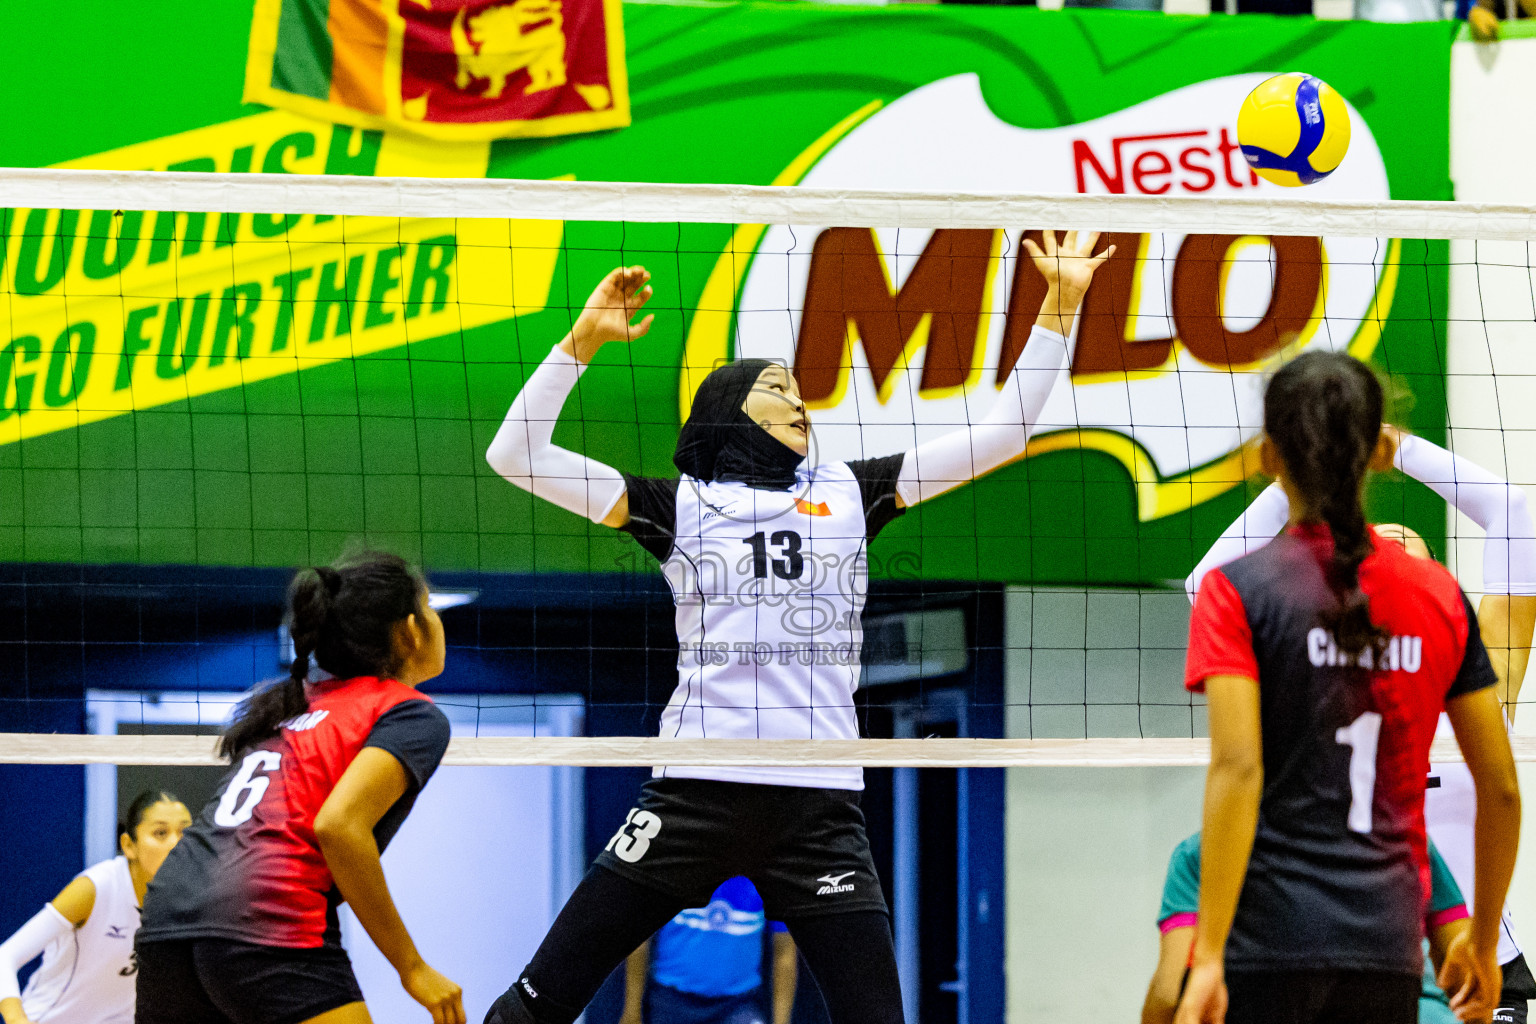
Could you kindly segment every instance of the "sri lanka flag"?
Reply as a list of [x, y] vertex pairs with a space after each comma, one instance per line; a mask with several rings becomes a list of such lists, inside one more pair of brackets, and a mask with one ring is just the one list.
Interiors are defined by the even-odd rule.
[[556, 135], [626, 126], [630, 123], [620, 0], [256, 0], [243, 99], [334, 122], [370, 128], [401, 129], [444, 141]]

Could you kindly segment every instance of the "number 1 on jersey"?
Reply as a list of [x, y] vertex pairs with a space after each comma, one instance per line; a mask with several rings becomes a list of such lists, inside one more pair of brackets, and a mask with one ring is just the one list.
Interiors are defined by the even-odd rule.
[[1376, 778], [1376, 761], [1382, 717], [1378, 712], [1368, 711], [1363, 713], [1348, 726], [1336, 730], [1336, 742], [1351, 747], [1349, 772], [1351, 803], [1346, 822], [1351, 831], [1368, 834], [1372, 831], [1374, 790]]

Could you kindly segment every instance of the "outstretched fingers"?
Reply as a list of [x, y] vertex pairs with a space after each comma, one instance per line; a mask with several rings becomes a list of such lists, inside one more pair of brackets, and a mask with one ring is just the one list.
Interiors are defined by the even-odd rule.
[[1102, 233], [1096, 231], [1090, 232], [1075, 230], [1066, 231], [1065, 237], [1059, 249], [1060, 255], [1067, 257], [1087, 257], [1091, 255]]
[[1101, 259], [1114, 251], [1114, 246], [1110, 246], [1107, 252], [1094, 257], [1093, 251], [1103, 234], [1097, 231], [1088, 232], [1072, 230], [1065, 233], [1059, 244], [1056, 231], [1041, 231], [1041, 240], [1038, 244], [1027, 236], [1021, 239], [1021, 246], [1034, 258], [1090, 258]]
[[653, 314], [647, 316], [637, 324], [628, 325], [629, 340], [635, 340], [645, 336], [650, 330], [655, 318]]
[[633, 295], [649, 282], [651, 275], [643, 266], [636, 265], [632, 267], [620, 268], [620, 284], [626, 296]]
[[621, 289], [627, 294], [632, 294], [647, 282], [650, 278], [649, 272], [641, 265], [616, 268], [609, 276], [609, 282]]
[[1103, 253], [1090, 258], [1090, 265], [1092, 269], [1096, 270], [1111, 258], [1118, 247], [1112, 244]]
[[654, 295], [654, 290], [649, 283], [650, 276], [642, 267], [631, 268], [640, 274], [627, 280], [624, 295], [624, 316], [628, 337], [632, 341], [642, 337], [648, 333], [654, 321], [654, 314], [648, 315], [638, 324], [629, 323]]

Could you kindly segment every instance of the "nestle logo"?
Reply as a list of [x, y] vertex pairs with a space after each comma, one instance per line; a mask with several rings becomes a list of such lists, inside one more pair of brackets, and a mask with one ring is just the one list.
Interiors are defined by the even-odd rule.
[[1206, 129], [1111, 138], [1109, 152], [1096, 153], [1087, 140], [1072, 140], [1077, 192], [1089, 193], [1089, 173], [1098, 178], [1096, 190], [1102, 189], [1116, 195], [1131, 192], [1149, 195], [1165, 195], [1175, 188], [1188, 193], [1204, 193], [1216, 186], [1219, 174], [1231, 188], [1255, 187], [1261, 180], [1246, 166], [1240, 147], [1226, 127], [1215, 130]]

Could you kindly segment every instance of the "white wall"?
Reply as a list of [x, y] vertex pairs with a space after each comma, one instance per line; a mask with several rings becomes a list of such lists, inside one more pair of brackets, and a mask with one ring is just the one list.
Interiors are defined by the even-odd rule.
[[[1536, 484], [1536, 298], [1536, 243], [1453, 242], [1448, 362], [1451, 440], [1456, 451], [1530, 489]], [[1536, 92], [1536, 39], [1515, 39], [1493, 44], [1456, 43], [1452, 54], [1451, 165], [1458, 201], [1536, 204], [1536, 122], [1529, 105]], [[1452, 514], [1449, 531], [1453, 538], [1449, 561], [1470, 594], [1481, 591], [1482, 532], [1466, 518]], [[1536, 714], [1517, 724], [1521, 733], [1536, 734]]]
[[[1175, 844], [1198, 828], [1204, 770], [1193, 768], [1145, 769], [1009, 769], [1007, 824], [1007, 1003], [1009, 1024], [1059, 1024], [1064, 1021], [1131, 1021], [1136, 1019], [1156, 960], [1158, 934], [1154, 923], [1169, 854]], [[1510, 901], [1528, 943], [1536, 936], [1536, 797], [1536, 764], [1521, 764], [1522, 789], [1528, 795], [1520, 861]]]
[[[1168, 855], [1176, 843], [1198, 828], [1203, 770], [1189, 768], [1146, 769], [1009, 769], [1006, 815], [1007, 1001], [1009, 1022], [1133, 1019], [1156, 957], [1155, 915]], [[1009, 737], [1154, 736], [1204, 735], [1204, 701], [1187, 695], [1181, 684], [1190, 605], [1182, 591], [1071, 590], [1010, 588], [1006, 598], [1005, 687]]]
[[1190, 606], [1182, 591], [1083, 590], [1015, 588], [1008, 589], [1005, 605], [1007, 736], [1017, 738], [1187, 736], [1205, 729], [1203, 702], [1184, 692], [1181, 682]]
[[1009, 769], [1007, 817], [1007, 1018], [1009, 1022], [1128, 1021], [1135, 1019], [1157, 956], [1157, 931], [1154, 922], [1167, 860], [1175, 844], [1197, 829], [1204, 770], [1194, 768], [1086, 769]]

